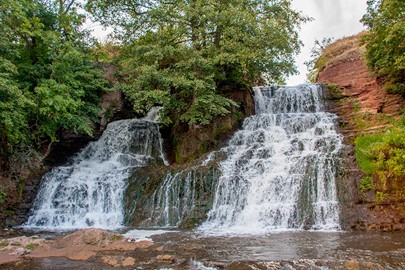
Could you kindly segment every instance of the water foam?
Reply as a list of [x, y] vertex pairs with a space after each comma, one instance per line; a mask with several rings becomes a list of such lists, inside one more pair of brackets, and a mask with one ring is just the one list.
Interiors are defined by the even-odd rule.
[[236, 132], [226, 148], [222, 149], [228, 157], [220, 165], [221, 176], [217, 184], [213, 208], [209, 213], [207, 220], [198, 230], [210, 234], [260, 234], [269, 232], [302, 229], [325, 230], [339, 230], [339, 206], [336, 189], [334, 164], [342, 145], [342, 136], [336, 132], [336, 116], [322, 111], [322, 91], [318, 85], [301, 85], [296, 87], [255, 87], [255, 101], [257, 114], [246, 119], [242, 130]]
[[110, 123], [104, 133], [97, 142], [92, 142], [73, 158], [69, 164], [55, 168], [44, 176], [32, 213], [28, 220], [24, 225], [25, 228], [36, 228], [52, 230], [62, 230], [95, 227], [107, 229], [115, 229], [123, 226], [123, 193], [126, 186], [126, 181], [132, 171], [137, 168], [145, 166], [152, 160], [160, 160], [167, 165], [162, 148], [162, 140], [160, 136], [158, 124], [154, 122], [140, 119], [118, 121]]

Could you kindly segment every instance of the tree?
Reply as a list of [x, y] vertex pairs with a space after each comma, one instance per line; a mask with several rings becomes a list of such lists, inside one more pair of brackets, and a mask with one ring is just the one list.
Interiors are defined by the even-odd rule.
[[366, 43], [366, 52], [367, 62], [369, 66], [374, 72], [378, 76], [384, 80], [386, 89], [393, 92], [405, 95], [405, 5], [403, 0], [370, 0], [366, 3], [368, 4], [367, 13], [363, 16], [362, 21], [365, 25], [369, 27], [369, 32], [365, 35], [364, 40]]
[[289, 0], [188, 0], [154, 1], [132, 0], [125, 1], [109, 0], [89, 0], [87, 6], [88, 10], [106, 26], [114, 26], [116, 35], [124, 46], [123, 53], [120, 58], [121, 74], [125, 82], [120, 87], [133, 103], [135, 111], [143, 113], [155, 105], [164, 105], [165, 123], [178, 119], [189, 124], [208, 124], [214, 116], [227, 114], [230, 108], [237, 105], [226, 96], [225, 86], [244, 87], [263, 82], [283, 83], [285, 76], [294, 73], [293, 57], [299, 50], [301, 44], [298, 38], [297, 28], [308, 19], [292, 10]]
[[96, 69], [91, 60], [91, 42], [88, 38], [88, 33], [80, 29], [85, 17], [79, 13], [80, 6], [78, 1], [70, 0], [3, 0], [0, 4], [0, 64], [0, 132], [1, 137], [0, 150], [1, 157], [4, 161], [13, 153], [13, 149], [22, 144], [38, 149], [45, 143], [53, 142], [58, 140], [58, 131], [65, 129], [90, 134], [92, 133], [92, 121], [97, 121], [99, 95], [105, 90], [106, 81], [102, 76], [101, 70]]
[[311, 58], [310, 60], [304, 63], [307, 67], [308, 72], [307, 77], [309, 81], [315, 83], [317, 80], [318, 75], [325, 67], [326, 63], [328, 59], [325, 55], [324, 56], [326, 47], [330, 45], [334, 40], [333, 38], [324, 38], [320, 41], [316, 39], [315, 42], [314, 46], [311, 50], [310, 54]]

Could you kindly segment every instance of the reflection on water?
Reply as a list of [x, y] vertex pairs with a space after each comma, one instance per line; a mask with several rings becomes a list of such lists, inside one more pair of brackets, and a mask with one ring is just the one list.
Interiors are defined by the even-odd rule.
[[[117, 252], [103, 253], [103, 255], [121, 255], [130, 256], [136, 259], [137, 264], [130, 269], [220, 269], [323, 269], [405, 269], [405, 232], [390, 233], [358, 232], [320, 232], [300, 231], [282, 232], [258, 236], [233, 236], [221, 237], [205, 236], [192, 231], [176, 231], [168, 232], [158, 235], [150, 235], [159, 232], [155, 231], [140, 231], [149, 234], [155, 243], [151, 249], [142, 251], [138, 250], [123, 253]], [[17, 265], [0, 265], [0, 269], [12, 269], [16, 270], [33, 269], [116, 269], [102, 263], [98, 258], [94, 257], [88, 261], [72, 261], [62, 258], [48, 258], [37, 260], [29, 260]], [[172, 255], [176, 258], [175, 262], [164, 262], [156, 259], [159, 254], [167, 254]], [[156, 248], [163, 246], [163, 250], [159, 253]]]
[[184, 253], [190, 251], [188, 255], [202, 261], [218, 261], [226, 263], [233, 261], [276, 261], [285, 260], [287, 261], [305, 259], [340, 260], [356, 260], [373, 262], [399, 269], [405, 269], [405, 233], [343, 232], [316, 232], [300, 231], [298, 232], [284, 232], [269, 234], [265, 236], [233, 237], [207, 237], [190, 232], [174, 233], [170, 233], [152, 237], [156, 243], [170, 245], [170, 248], [178, 252]]

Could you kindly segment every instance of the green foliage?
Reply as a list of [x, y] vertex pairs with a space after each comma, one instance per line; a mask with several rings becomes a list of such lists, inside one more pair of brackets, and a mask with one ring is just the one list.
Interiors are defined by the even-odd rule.
[[88, 0], [87, 9], [106, 26], [115, 27], [115, 35], [123, 44], [123, 51], [118, 61], [121, 67], [121, 75], [125, 82], [120, 88], [132, 102], [136, 112], [143, 113], [155, 105], [163, 105], [164, 122], [168, 123], [179, 120], [189, 124], [208, 124], [214, 116], [227, 114], [236, 104], [226, 97], [226, 93], [222, 92], [222, 87], [228, 85], [242, 87], [264, 81], [282, 83], [284, 75], [294, 74], [293, 57], [299, 50], [301, 44], [298, 38], [297, 28], [306, 18], [291, 9], [289, 0], [264, 1], [218, 0], [191, 0], [155, 1], [151, 2], [136, 0], [125, 1], [109, 0]]
[[382, 141], [383, 135], [381, 134], [370, 134], [372, 135], [367, 135], [356, 138], [355, 143], [355, 153], [358, 165], [365, 173], [370, 175], [374, 173], [375, 171], [374, 158], [375, 158], [373, 154], [373, 145], [381, 141]]
[[39, 246], [39, 244], [35, 243], [30, 243], [26, 245], [25, 248], [31, 251], [35, 249], [35, 248]]
[[317, 82], [317, 77], [319, 73], [320, 72], [324, 69], [329, 59], [324, 53], [325, 49], [329, 45], [333, 42], [333, 38], [325, 38], [321, 41], [317, 40], [315, 40], [315, 44], [313, 48], [311, 50], [311, 60], [304, 62], [307, 67], [308, 72], [307, 77], [309, 81], [314, 83]]
[[351, 104], [353, 111], [357, 111], [357, 115], [356, 113], [353, 118], [354, 122], [355, 123], [357, 128], [361, 129], [365, 129], [370, 128], [377, 126], [386, 126], [395, 125], [398, 121], [393, 116], [381, 113], [376, 114], [372, 114], [368, 112], [359, 112], [360, 108], [360, 104], [358, 102], [354, 102], [351, 100], [347, 103]]
[[372, 152], [375, 162], [376, 169], [381, 176], [386, 178], [391, 177], [395, 179], [398, 179], [405, 176], [405, 127], [397, 127], [390, 130], [385, 135], [380, 142], [375, 144]]
[[113, 241], [120, 241], [124, 239], [124, 237], [123, 236], [118, 234], [114, 234], [111, 239]]
[[380, 203], [381, 202], [385, 199], [387, 198], [387, 194], [386, 193], [381, 191], [377, 191], [376, 194], [375, 199], [376, 203]]
[[0, 189], [0, 204], [2, 204], [5, 200], [7, 196], [7, 192], [6, 194], [3, 190]]
[[385, 88], [392, 92], [401, 94], [405, 96], [405, 6], [403, 0], [369, 0], [367, 12], [362, 19], [363, 23], [368, 26], [370, 31], [365, 35], [364, 40], [367, 49], [366, 56], [369, 67], [374, 71], [377, 76], [382, 76], [385, 81]]
[[359, 187], [360, 194], [364, 194], [364, 192], [371, 190], [375, 190], [375, 187], [373, 183], [373, 178], [370, 176], [365, 176], [361, 179]]
[[[384, 133], [361, 136], [357, 138], [355, 142], [356, 148], [356, 158], [361, 169], [366, 173], [366, 177], [377, 176], [380, 180], [380, 186], [384, 191], [387, 187], [387, 183], [391, 185], [396, 181], [405, 178], [405, 127], [404, 122], [405, 116], [403, 116], [401, 120], [393, 127]], [[363, 185], [365, 187], [368, 182]]]
[[8, 60], [0, 56], [0, 133], [1, 140], [0, 144], [0, 156], [4, 156], [5, 152], [9, 152], [13, 144], [27, 141], [29, 139], [26, 130], [28, 130], [27, 112], [26, 108], [33, 104], [30, 100], [24, 96], [24, 91], [20, 89], [18, 84], [11, 78], [16, 72], [16, 67]]
[[58, 140], [58, 134], [60, 130], [64, 129], [79, 133], [92, 134], [92, 122], [97, 121], [99, 97], [106, 88], [106, 80], [102, 78], [102, 73], [93, 66], [91, 51], [92, 41], [86, 31], [80, 30], [85, 18], [79, 11], [80, 7], [79, 1], [37, 0], [2, 0], [0, 5], [0, 71], [0, 154], [2, 161], [1, 167], [5, 166], [5, 161], [22, 145], [39, 148], [45, 143]]

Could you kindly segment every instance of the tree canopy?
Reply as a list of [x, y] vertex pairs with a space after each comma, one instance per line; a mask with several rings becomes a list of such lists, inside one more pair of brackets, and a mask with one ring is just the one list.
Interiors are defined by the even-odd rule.
[[18, 147], [25, 145], [38, 149], [43, 143], [58, 140], [58, 132], [63, 129], [68, 129], [75, 132], [92, 133], [91, 121], [97, 120], [99, 94], [106, 88], [106, 82], [102, 77], [101, 71], [96, 69], [92, 63], [90, 49], [91, 44], [88, 33], [81, 29], [85, 17], [79, 13], [79, 1], [49, 0], [2, 0], [0, 4], [0, 72], [0, 155], [3, 161]]
[[299, 50], [301, 44], [299, 40], [297, 31], [301, 23], [308, 19], [292, 9], [289, 0], [163, 0], [154, 1], [132, 0], [123, 1], [113, 0], [89, 0], [86, 8], [103, 24], [114, 28], [116, 36], [123, 45], [120, 61], [121, 73], [124, 83], [119, 86], [132, 102], [135, 110], [140, 113], [145, 112], [155, 105], [164, 105], [164, 122], [169, 123], [178, 119], [187, 124], [208, 124], [214, 116], [227, 114], [230, 108], [237, 105], [227, 97], [223, 87], [231, 85], [241, 87], [266, 81], [272, 83], [283, 83], [285, 76], [295, 73], [293, 57]]
[[403, 0], [369, 0], [367, 11], [362, 20], [365, 25], [369, 27], [369, 31], [364, 38], [367, 50], [366, 54], [368, 65], [376, 74], [384, 79], [386, 88], [393, 92], [405, 95], [405, 5]]

